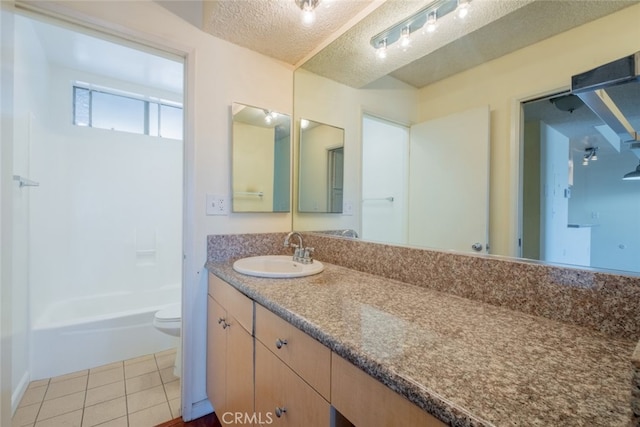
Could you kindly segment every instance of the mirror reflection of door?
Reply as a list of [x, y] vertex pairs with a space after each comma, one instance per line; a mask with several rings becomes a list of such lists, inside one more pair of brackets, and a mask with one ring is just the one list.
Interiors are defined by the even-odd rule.
[[328, 196], [329, 204], [329, 212], [334, 213], [338, 213], [342, 212], [343, 202], [344, 163], [344, 147], [340, 147], [336, 148], [328, 149], [328, 165], [329, 169], [328, 174], [329, 179], [328, 188], [330, 192]]
[[[634, 171], [640, 161], [640, 147], [635, 144], [622, 142], [619, 136], [575, 96], [566, 94], [524, 103], [523, 173], [522, 238], [521, 243], [522, 255], [526, 258], [598, 268], [640, 272], [640, 180], [623, 180], [624, 176]], [[640, 129], [640, 82], [607, 88], [608, 93], [635, 129]]]

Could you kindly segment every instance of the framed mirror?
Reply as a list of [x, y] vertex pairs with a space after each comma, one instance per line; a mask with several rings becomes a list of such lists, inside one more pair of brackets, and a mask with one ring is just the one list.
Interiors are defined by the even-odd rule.
[[298, 212], [329, 213], [342, 213], [343, 209], [344, 175], [344, 130], [337, 127], [303, 118], [300, 119], [299, 160]]
[[290, 212], [290, 194], [291, 124], [290, 116], [264, 108], [260, 108], [237, 103], [233, 103], [232, 108], [232, 212]]

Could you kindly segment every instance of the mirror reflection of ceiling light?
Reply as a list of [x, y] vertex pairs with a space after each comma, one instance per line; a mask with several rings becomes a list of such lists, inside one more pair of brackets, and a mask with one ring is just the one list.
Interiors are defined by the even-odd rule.
[[[469, 11], [470, 0], [435, 0], [412, 15], [379, 33], [371, 38], [370, 43], [375, 50], [377, 55], [380, 59], [386, 57], [386, 48], [396, 42], [399, 42], [401, 49], [406, 50], [411, 42], [411, 35], [416, 31], [424, 28], [423, 33], [430, 33], [436, 31], [437, 22], [441, 20], [447, 14], [457, 11], [458, 16], [462, 17], [467, 15]], [[300, 2], [304, 0], [296, 0], [296, 2]]]
[[304, 129], [308, 128], [309, 124], [310, 124], [309, 120], [305, 119], [301, 119], [300, 124], [301, 128]]
[[639, 164], [634, 171], [628, 173], [624, 175], [622, 179], [625, 180], [640, 180], [640, 164]]
[[582, 165], [587, 166], [589, 163], [589, 161], [598, 161], [597, 152], [599, 148], [600, 147], [589, 147], [585, 149], [585, 153], [583, 157]]
[[432, 11], [428, 16], [426, 26], [426, 31], [430, 33], [434, 32], [436, 28], [437, 24], [437, 11]]
[[302, 22], [305, 26], [309, 26], [314, 23], [316, 18], [316, 14], [315, 10], [321, 0], [295, 0], [295, 2], [300, 8], [302, 12]]
[[462, 19], [463, 19], [468, 15], [469, 11], [469, 6], [470, 0], [458, 0], [458, 4], [456, 9], [457, 13], [457, 16]]

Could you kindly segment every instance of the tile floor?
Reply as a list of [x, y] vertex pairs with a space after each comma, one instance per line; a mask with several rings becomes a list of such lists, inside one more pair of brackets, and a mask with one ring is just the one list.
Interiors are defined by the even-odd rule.
[[12, 427], [64, 427], [68, 426], [87, 427], [93, 426], [110, 427], [151, 427], [181, 416], [180, 380], [173, 375], [173, 365], [175, 358], [175, 349], [148, 355], [66, 375], [32, 382], [25, 393], [12, 420]]

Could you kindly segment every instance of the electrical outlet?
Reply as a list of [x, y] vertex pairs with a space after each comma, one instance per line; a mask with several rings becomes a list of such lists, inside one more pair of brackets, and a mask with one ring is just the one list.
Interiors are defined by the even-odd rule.
[[206, 194], [206, 215], [228, 215], [229, 209], [228, 200], [225, 196], [216, 194]]

